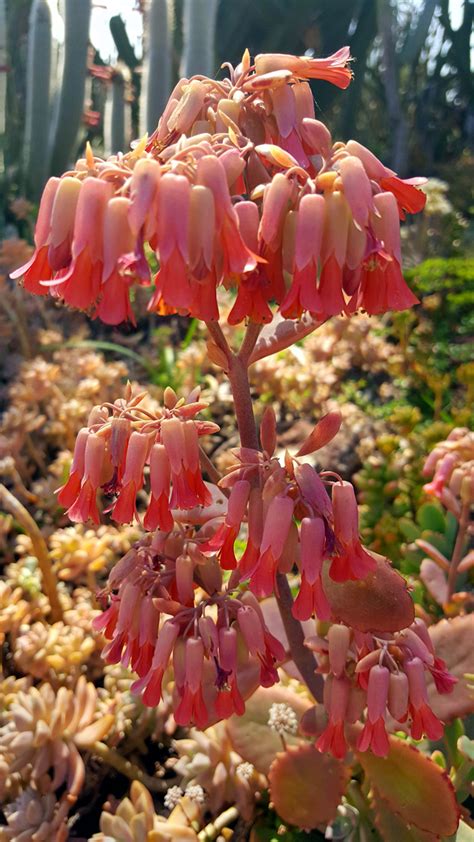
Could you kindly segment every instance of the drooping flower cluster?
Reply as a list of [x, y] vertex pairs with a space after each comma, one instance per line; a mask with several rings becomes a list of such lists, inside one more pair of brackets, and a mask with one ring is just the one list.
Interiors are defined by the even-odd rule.
[[218, 81], [199, 76], [180, 80], [172, 92], [155, 133], [136, 144], [132, 151], [103, 160], [88, 151], [63, 178], [51, 178], [44, 189], [35, 235], [36, 250], [31, 260], [12, 275], [24, 278], [25, 288], [38, 295], [49, 293], [113, 325], [134, 317], [130, 302], [130, 287], [153, 285], [145, 248], [154, 251], [160, 263], [148, 309], [161, 314], [176, 311], [209, 321], [219, 318], [216, 290], [222, 285], [235, 290], [236, 300], [228, 318], [233, 325], [248, 317], [259, 324], [271, 321], [273, 304], [287, 317], [297, 318], [306, 310], [321, 321], [342, 312], [350, 314], [361, 308], [371, 314], [407, 308], [417, 302], [401, 275], [399, 217], [422, 210], [426, 197], [417, 187], [424, 179], [400, 179], [359, 142], [334, 143], [326, 126], [315, 118], [313, 96], [307, 79], [324, 79], [344, 89], [350, 83], [349, 50], [345, 47], [325, 60], [279, 55], [259, 55], [252, 66], [247, 51], [237, 68], [229, 67], [230, 78]]
[[199, 390], [195, 390], [186, 400], [179, 400], [171, 388], [166, 391], [164, 407], [154, 413], [141, 406], [146, 392], [133, 397], [129, 388], [126, 398], [94, 408], [91, 413], [88, 426], [81, 429], [78, 434], [69, 478], [58, 494], [58, 501], [68, 509], [68, 517], [74, 522], [86, 522], [89, 518], [98, 523], [97, 493], [99, 489], [114, 499], [110, 509], [112, 518], [119, 523], [129, 523], [135, 518], [137, 496], [143, 487], [145, 465], [149, 465], [150, 500], [144, 518], [144, 527], [149, 530], [159, 528], [170, 531], [173, 525], [172, 508], [187, 509], [211, 503], [211, 494], [203, 482], [200, 469], [199, 438], [219, 429], [214, 423], [195, 419], [196, 415], [208, 405], [199, 401]]
[[451, 693], [457, 680], [447, 671], [445, 662], [436, 656], [427, 627], [421, 619], [416, 619], [410, 627], [399, 632], [374, 634], [358, 632], [342, 624], [334, 624], [330, 628], [326, 638], [315, 636], [307, 639], [306, 644], [320, 655], [320, 670], [327, 673], [324, 691], [324, 703], [330, 721], [315, 744], [322, 751], [330, 751], [335, 757], [343, 758], [347, 750], [345, 726], [358, 722], [366, 708], [365, 724], [357, 739], [357, 749], [362, 752], [371, 749], [375, 755], [384, 756], [388, 753], [387, 716], [399, 723], [407, 723], [410, 735], [417, 740], [425, 736], [432, 740], [440, 739], [443, 734], [443, 723], [436, 717], [428, 703], [426, 674], [431, 673], [438, 693]]
[[[301, 573], [300, 589], [292, 610], [296, 619], [305, 620], [315, 615], [322, 620], [329, 620], [331, 611], [322, 583], [324, 561], [330, 559], [329, 576], [336, 582], [365, 578], [376, 566], [375, 559], [360, 545], [357, 503], [352, 485], [331, 472], [319, 473], [300, 458], [327, 444], [336, 434], [342, 421], [339, 413], [330, 413], [320, 421], [294, 457], [286, 454], [284, 466], [273, 455], [276, 440], [274, 414], [268, 409], [261, 428], [262, 451], [240, 448], [233, 451], [236, 460], [219, 484], [225, 488], [231, 488], [227, 512], [222, 524], [200, 550], [217, 552], [222, 568], [234, 570], [231, 581], [249, 580], [250, 589], [260, 598], [278, 592], [277, 573], [288, 573], [296, 563]], [[234, 552], [234, 541], [245, 519], [247, 523], [247, 543], [243, 554], [238, 561]], [[329, 484], [332, 489], [332, 498], [327, 491]]]
[[245, 707], [241, 688], [249, 678], [239, 676], [239, 669], [249, 672], [251, 689], [257, 685], [270, 686], [279, 680], [275, 665], [285, 658], [284, 648], [267, 630], [258, 602], [250, 591], [234, 599], [222, 589], [222, 573], [215, 559], [206, 557], [199, 549], [199, 536], [190, 528], [168, 534], [159, 531], [137, 543], [115, 567], [110, 574], [107, 591], [102, 596], [110, 602], [103, 614], [94, 621], [95, 629], [101, 629], [108, 641], [103, 654], [107, 662], [128, 665], [140, 676], [131, 689], [142, 693], [143, 703], [155, 707], [161, 698], [163, 678], [169, 666], [173, 667], [175, 690], [174, 716], [177, 723], [184, 725], [194, 721], [201, 728], [206, 727], [212, 718], [226, 718], [234, 713], [243, 714]]

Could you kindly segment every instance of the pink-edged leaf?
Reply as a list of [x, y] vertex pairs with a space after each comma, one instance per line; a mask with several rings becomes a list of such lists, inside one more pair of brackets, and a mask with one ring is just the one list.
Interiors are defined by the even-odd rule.
[[387, 803], [390, 809], [402, 819], [404, 823], [439, 837], [446, 837], [455, 833], [459, 822], [459, 806], [457, 802], [453, 785], [446, 772], [435, 763], [409, 743], [394, 737], [389, 736], [390, 750], [387, 757], [381, 758], [369, 752], [356, 752], [357, 758], [373, 788]]
[[336, 622], [342, 622], [355, 629], [364, 632], [374, 631], [393, 632], [408, 627], [414, 621], [414, 606], [403, 577], [393, 569], [387, 559], [371, 551], [377, 563], [376, 569], [364, 579], [339, 583], [332, 580], [329, 575], [330, 562], [326, 562], [323, 568], [323, 583], [325, 592], [331, 607], [332, 619]]
[[254, 350], [250, 358], [250, 365], [258, 360], [283, 350], [309, 334], [324, 322], [305, 314], [298, 320], [285, 319], [277, 312], [270, 323], [263, 328], [260, 334]]
[[306, 830], [310, 830], [330, 822], [335, 816], [347, 784], [348, 771], [341, 762], [329, 755], [321, 753], [311, 744], [305, 744], [298, 747], [290, 747], [286, 752], [277, 754], [271, 766], [269, 774], [270, 794], [275, 810], [284, 821]]
[[296, 454], [296, 458], [308, 455], [320, 449], [329, 443], [337, 434], [340, 428], [342, 421], [342, 414], [337, 412], [331, 412], [321, 418]]
[[[276, 685], [270, 688], [259, 688], [246, 703], [246, 710], [243, 716], [233, 716], [225, 723], [233, 748], [245, 760], [253, 764], [258, 771], [267, 775], [271, 764], [277, 753], [281, 750], [282, 744], [279, 735], [271, 730], [268, 724], [270, 706], [275, 703], [289, 705], [296, 713], [299, 719], [311, 705], [308, 699], [296, 693], [289, 688]], [[299, 736], [285, 735], [287, 745], [298, 745], [303, 741]]]
[[459, 680], [450, 694], [439, 694], [436, 690], [434, 683], [430, 676], [428, 684], [429, 702], [435, 713], [442, 721], [449, 722], [458, 717], [463, 717], [474, 713], [474, 692], [470, 687], [465, 675], [474, 673], [474, 613], [450, 619], [445, 619], [430, 627], [429, 631], [436, 654], [446, 662], [447, 669]]

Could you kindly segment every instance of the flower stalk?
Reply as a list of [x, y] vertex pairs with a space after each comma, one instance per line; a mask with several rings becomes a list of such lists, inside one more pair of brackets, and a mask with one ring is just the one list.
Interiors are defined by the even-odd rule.
[[46, 542], [38, 526], [27, 510], [4, 485], [0, 483], [0, 505], [18, 521], [29, 537], [42, 575], [43, 588], [51, 607], [51, 622], [54, 623], [62, 619], [63, 613], [58, 593], [56, 577], [54, 573]]

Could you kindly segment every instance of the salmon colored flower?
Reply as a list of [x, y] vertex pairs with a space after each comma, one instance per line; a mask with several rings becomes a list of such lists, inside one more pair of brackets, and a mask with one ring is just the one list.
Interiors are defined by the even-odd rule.
[[37, 295], [46, 295], [49, 291], [38, 282], [52, 278], [53, 272], [48, 257], [51, 228], [51, 218], [54, 201], [60, 182], [60, 178], [52, 177], [48, 181], [42, 194], [34, 236], [35, 251], [32, 257], [27, 263], [10, 274], [13, 280], [23, 276], [25, 289]]
[[352, 78], [352, 73], [347, 66], [350, 59], [350, 47], [344, 47], [327, 58], [316, 59], [316, 58], [290, 56], [285, 54], [261, 54], [256, 56], [255, 61], [256, 74], [264, 74], [280, 70], [288, 70], [298, 78], [307, 79], [320, 79], [325, 80], [343, 89], [347, 88]]
[[[83, 459], [83, 472], [80, 488], [76, 498], [70, 505], [67, 511], [68, 518], [74, 522], [84, 523], [90, 518], [98, 525], [99, 517], [97, 506], [97, 492], [102, 482], [102, 471], [105, 452], [105, 440], [97, 434], [89, 432], [86, 441]], [[73, 472], [79, 470], [79, 465], [75, 468], [73, 464]], [[78, 460], [82, 461], [80, 455]]]
[[334, 531], [337, 543], [336, 550], [332, 560], [329, 575], [336, 581], [345, 581], [349, 579], [359, 579], [364, 578], [375, 569], [376, 563], [374, 559], [361, 545], [359, 535], [357, 502], [352, 484], [344, 481], [333, 485], [332, 502], [334, 517]]

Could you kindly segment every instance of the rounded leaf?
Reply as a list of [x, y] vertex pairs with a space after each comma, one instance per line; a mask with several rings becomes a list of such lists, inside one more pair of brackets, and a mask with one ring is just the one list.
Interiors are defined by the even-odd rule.
[[306, 830], [312, 829], [321, 824], [327, 824], [335, 817], [337, 809], [345, 790], [347, 779], [343, 764], [331, 756], [320, 752], [311, 744], [305, 744], [298, 747], [291, 747], [277, 755], [271, 766], [269, 774], [270, 794], [275, 810], [284, 821]]
[[450, 694], [439, 694], [430, 676], [428, 680], [428, 687], [429, 703], [437, 716], [447, 723], [458, 717], [464, 717], [474, 712], [474, 692], [469, 687], [469, 682], [466, 675], [474, 673], [474, 648], [472, 644], [474, 637], [474, 614], [468, 614], [451, 619], [444, 619], [429, 628], [429, 632], [437, 656], [445, 660], [448, 670], [459, 680]]
[[329, 575], [330, 562], [326, 562], [323, 568], [323, 581], [324, 589], [330, 605], [333, 621], [342, 622], [355, 629], [364, 632], [374, 631], [393, 632], [410, 626], [414, 619], [414, 606], [403, 577], [393, 569], [387, 560], [376, 553], [371, 552], [377, 563], [376, 569], [364, 579], [339, 583], [332, 580]]
[[447, 774], [435, 763], [407, 742], [389, 736], [390, 748], [388, 756], [384, 758], [378, 757], [371, 753], [357, 753], [358, 760], [375, 791], [387, 802], [390, 809], [402, 818], [404, 822], [426, 832], [442, 837], [450, 836], [456, 832], [459, 819], [459, 810], [453, 786]]
[[[231, 743], [236, 752], [246, 761], [252, 763], [257, 770], [267, 776], [271, 764], [277, 753], [281, 751], [282, 743], [278, 734], [271, 730], [268, 724], [269, 712], [272, 703], [285, 704], [291, 707], [300, 719], [306, 710], [312, 706], [309, 700], [286, 687], [274, 686], [270, 688], [259, 688], [246, 703], [246, 712], [241, 716], [233, 716], [227, 721], [226, 725]], [[285, 740], [288, 745], [296, 745], [302, 742], [300, 737], [285, 734]]]

